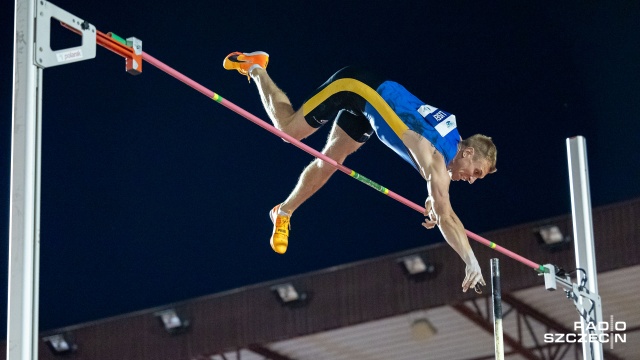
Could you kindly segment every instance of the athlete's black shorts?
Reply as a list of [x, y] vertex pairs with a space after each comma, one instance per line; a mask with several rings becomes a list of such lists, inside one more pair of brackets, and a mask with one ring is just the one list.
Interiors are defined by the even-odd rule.
[[338, 125], [355, 141], [363, 143], [372, 135], [373, 129], [364, 113], [366, 100], [354, 92], [347, 90], [342, 90], [340, 86], [328, 86], [341, 81], [351, 82], [355, 80], [371, 88], [375, 91], [383, 82], [372, 73], [355, 67], [349, 66], [340, 70], [333, 75], [308, 98], [303, 105], [304, 118], [311, 127], [318, 128], [334, 118]]

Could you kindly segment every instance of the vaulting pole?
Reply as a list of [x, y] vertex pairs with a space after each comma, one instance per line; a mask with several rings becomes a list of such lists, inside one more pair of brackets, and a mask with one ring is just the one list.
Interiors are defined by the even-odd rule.
[[499, 263], [499, 259], [494, 258], [490, 260], [491, 270], [491, 278], [492, 298], [493, 312], [495, 352], [495, 360], [504, 360], [504, 342], [503, 337], [502, 314], [501, 289]]

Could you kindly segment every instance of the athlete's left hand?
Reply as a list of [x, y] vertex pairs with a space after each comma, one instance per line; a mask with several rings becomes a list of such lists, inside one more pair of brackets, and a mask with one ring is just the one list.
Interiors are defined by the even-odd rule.
[[462, 284], [463, 293], [470, 289], [474, 289], [475, 293], [481, 294], [482, 290], [479, 286], [486, 286], [486, 283], [482, 276], [481, 269], [475, 255], [471, 254], [466, 264], [465, 271], [466, 276]]

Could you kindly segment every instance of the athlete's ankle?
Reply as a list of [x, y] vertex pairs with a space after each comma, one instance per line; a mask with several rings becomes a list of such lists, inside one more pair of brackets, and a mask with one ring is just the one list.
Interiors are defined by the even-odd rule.
[[293, 212], [293, 210], [290, 210], [285, 206], [281, 204], [279, 209], [278, 210], [278, 215], [291, 216]]
[[248, 71], [249, 76], [254, 79], [260, 75], [260, 70], [265, 70], [260, 65], [256, 64], [255, 64], [251, 66]]

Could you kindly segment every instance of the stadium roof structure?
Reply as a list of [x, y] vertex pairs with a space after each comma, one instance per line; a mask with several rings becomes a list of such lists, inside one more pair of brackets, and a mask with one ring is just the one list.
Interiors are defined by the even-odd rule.
[[[63, 359], [72, 359], [277, 360], [463, 359], [474, 360], [495, 358], [490, 289], [481, 295], [460, 291], [463, 269], [457, 256], [446, 244], [439, 244], [263, 283], [160, 307], [45, 332], [39, 345], [39, 358], [44, 360], [60, 358], [50, 345], [52, 337], [58, 335], [69, 341]], [[594, 236], [596, 240], [599, 291], [602, 298], [604, 319], [625, 325], [610, 335], [613, 340], [603, 346], [605, 359], [636, 359], [640, 357], [640, 318], [637, 308], [640, 262], [640, 199], [593, 209]], [[580, 320], [573, 303], [560, 291], [545, 291], [543, 278], [530, 269], [485, 247], [475, 247], [479, 261], [489, 263], [490, 258], [500, 258], [502, 289], [505, 359], [581, 359], [581, 343], [545, 343], [545, 334], [575, 334], [574, 323]], [[536, 239], [535, 230], [552, 224], [565, 234], [571, 233], [571, 217], [567, 215], [495, 231], [483, 235], [519, 253], [547, 264], [557, 264], [570, 271], [575, 261], [572, 243], [551, 252]], [[415, 255], [425, 262], [423, 277], [411, 277], [402, 261]], [[173, 310], [185, 323], [174, 322], [174, 332], [159, 321], [164, 310]], [[298, 292], [277, 292], [277, 285], [291, 285]], [[283, 302], [277, 295], [297, 295], [292, 303]]]

